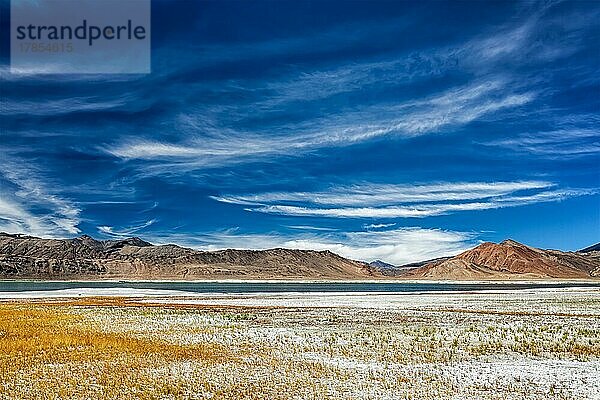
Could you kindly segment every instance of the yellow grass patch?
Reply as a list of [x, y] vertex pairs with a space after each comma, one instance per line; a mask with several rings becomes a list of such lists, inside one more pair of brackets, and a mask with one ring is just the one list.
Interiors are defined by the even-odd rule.
[[65, 311], [55, 306], [46, 307], [32, 304], [24, 305], [0, 305], [0, 398], [78, 398], [78, 393], [83, 398], [92, 394], [96, 397], [112, 398], [130, 395], [136, 398], [158, 398], [165, 395], [181, 393], [179, 381], [151, 375], [151, 371], [167, 363], [191, 361], [207, 364], [231, 361], [232, 355], [221, 345], [204, 343], [192, 345], [183, 345], [168, 343], [157, 339], [141, 338], [115, 333], [100, 331], [80, 316]]

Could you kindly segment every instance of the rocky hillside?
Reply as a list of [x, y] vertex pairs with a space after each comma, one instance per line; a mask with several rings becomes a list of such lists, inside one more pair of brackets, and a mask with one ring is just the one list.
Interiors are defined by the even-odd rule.
[[403, 275], [403, 277], [417, 279], [449, 279], [454, 280], [531, 279], [551, 278], [568, 279], [581, 279], [600, 278], [600, 260], [592, 254], [577, 252], [563, 252], [555, 250], [543, 250], [527, 246], [512, 240], [506, 240], [498, 244], [494, 243], [485, 243], [451, 258], [434, 261], [412, 270]]
[[593, 245], [578, 251], [577, 253], [584, 256], [589, 259], [593, 260], [594, 261], [599, 265], [600, 265], [600, 243]]
[[86, 235], [73, 239], [44, 239], [27, 236], [0, 233], [0, 278], [86, 279], [219, 279], [228, 278], [251, 279], [370, 279], [381, 275], [366, 264], [346, 259], [328, 251], [314, 251], [279, 249], [259, 251], [245, 250], [199, 251], [172, 245], [153, 245], [138, 238], [119, 240], [98, 241]]

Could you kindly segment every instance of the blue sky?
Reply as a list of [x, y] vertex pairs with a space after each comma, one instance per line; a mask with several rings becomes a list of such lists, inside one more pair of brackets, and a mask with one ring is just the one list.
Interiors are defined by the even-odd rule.
[[0, 187], [0, 230], [49, 237], [74, 237], [85, 233], [103, 239], [136, 235], [157, 243], [176, 243], [201, 249], [286, 247], [331, 250], [348, 257], [369, 261], [379, 259], [397, 264], [453, 254], [484, 241], [511, 238], [538, 247], [574, 250], [600, 241], [600, 4], [596, 2], [256, 2], [164, 2], [152, 2], [152, 73], [147, 75], [66, 75], [14, 74], [8, 73], [7, 3], [2, 3]]

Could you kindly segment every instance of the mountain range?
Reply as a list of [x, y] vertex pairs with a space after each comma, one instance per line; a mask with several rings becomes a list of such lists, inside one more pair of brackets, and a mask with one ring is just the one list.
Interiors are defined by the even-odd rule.
[[256, 250], [242, 250], [200, 251], [173, 245], [153, 245], [139, 238], [99, 241], [86, 235], [72, 239], [45, 239], [29, 236], [0, 233], [0, 278], [74, 279], [280, 279], [360, 279], [369, 278], [379, 274], [371, 270], [367, 264], [346, 259], [329, 251], [317, 251], [284, 249]]
[[447, 257], [400, 266], [394, 266], [378, 260], [372, 263], [350, 260], [328, 251], [296, 250], [292, 249], [199, 251], [174, 245], [154, 245], [137, 237], [118, 240], [98, 240], [86, 235], [71, 239], [46, 239], [23, 235], [0, 233], [0, 278], [9, 279], [251, 279], [295, 279], [330, 280], [393, 279], [474, 280], [565, 279], [600, 279], [600, 244], [575, 252], [536, 249], [508, 239], [500, 243], [485, 243], [453, 257]]

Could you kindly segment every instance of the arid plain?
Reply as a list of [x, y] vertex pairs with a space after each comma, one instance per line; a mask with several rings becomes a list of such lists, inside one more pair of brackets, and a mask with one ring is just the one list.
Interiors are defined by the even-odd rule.
[[266, 293], [230, 295], [210, 295], [194, 294], [142, 296], [136, 291], [115, 292], [113, 297], [97, 297], [91, 292], [75, 298], [66, 291], [65, 297], [6, 299], [0, 304], [0, 398], [5, 399], [240, 399], [596, 399], [600, 398], [600, 287], [579, 288], [399, 294], [395, 293]]

